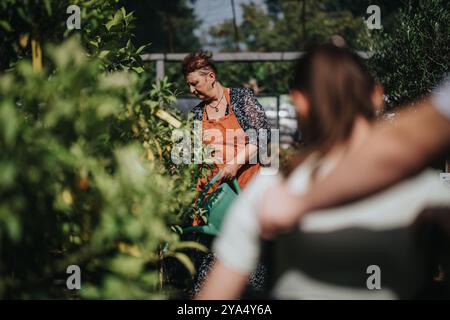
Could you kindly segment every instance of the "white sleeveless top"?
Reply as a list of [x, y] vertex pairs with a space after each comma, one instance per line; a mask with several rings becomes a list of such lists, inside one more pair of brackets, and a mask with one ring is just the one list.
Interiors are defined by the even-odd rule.
[[[445, 205], [450, 206], [450, 188], [446, 187], [439, 179], [439, 172], [432, 170], [427, 170], [415, 176], [378, 193], [347, 205], [329, 209], [312, 212], [303, 218], [299, 227], [303, 232], [326, 232], [351, 227], [360, 227], [372, 230], [379, 230], [409, 225], [426, 206], [433, 205]], [[260, 253], [259, 233], [260, 229], [258, 221], [257, 210], [267, 189], [281, 181], [281, 175], [268, 175], [258, 174], [230, 207], [220, 233], [214, 242], [213, 249], [219, 260], [231, 269], [244, 274], [252, 272], [256, 267], [259, 261]], [[288, 274], [286, 279], [280, 279], [275, 290], [275, 296], [280, 298], [299, 299], [352, 299], [395, 298], [394, 294], [388, 290], [376, 290], [372, 292], [351, 289], [316, 281], [309, 278], [307, 274]], [[316, 165], [315, 156], [311, 155], [289, 176], [288, 185], [291, 192], [301, 194], [309, 187], [311, 174]], [[335, 167], [330, 163], [323, 163], [318, 172], [319, 177], [325, 175]]]

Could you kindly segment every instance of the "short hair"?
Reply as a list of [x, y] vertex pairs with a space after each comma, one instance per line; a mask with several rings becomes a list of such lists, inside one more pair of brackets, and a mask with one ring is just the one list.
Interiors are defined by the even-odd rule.
[[204, 71], [205, 74], [212, 71], [217, 75], [217, 70], [213, 63], [212, 53], [205, 51], [200, 51], [196, 52], [193, 52], [187, 55], [184, 59], [182, 65], [182, 71], [185, 78], [189, 73], [197, 71]]

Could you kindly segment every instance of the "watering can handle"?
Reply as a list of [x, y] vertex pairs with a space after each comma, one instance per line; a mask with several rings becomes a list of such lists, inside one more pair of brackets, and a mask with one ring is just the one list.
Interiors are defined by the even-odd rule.
[[[221, 172], [220, 170], [208, 183], [200, 194], [198, 199], [197, 201], [197, 205], [203, 201], [206, 194], [212, 186], [216, 183], [220, 176]], [[237, 180], [235, 176], [232, 180], [234, 188], [238, 194], [241, 192], [241, 191]]]

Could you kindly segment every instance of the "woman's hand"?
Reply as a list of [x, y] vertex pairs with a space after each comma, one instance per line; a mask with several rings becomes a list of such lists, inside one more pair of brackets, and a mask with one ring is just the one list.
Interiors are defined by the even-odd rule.
[[290, 229], [298, 225], [298, 223], [304, 212], [303, 202], [301, 196], [294, 194], [290, 191], [285, 183], [279, 183], [265, 192], [264, 196], [259, 208], [259, 220], [261, 231], [261, 236], [266, 239], [273, 238], [276, 234]]
[[221, 174], [219, 178], [219, 181], [227, 181], [231, 180], [235, 177], [236, 177], [238, 171], [240, 167], [240, 165], [238, 164], [226, 164], [224, 168], [221, 170]]

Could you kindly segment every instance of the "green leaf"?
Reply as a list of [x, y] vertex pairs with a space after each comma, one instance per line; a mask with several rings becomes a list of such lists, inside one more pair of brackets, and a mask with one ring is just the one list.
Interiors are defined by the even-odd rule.
[[10, 211], [10, 209], [4, 206], [0, 206], [0, 227], [2, 223], [3, 223], [10, 238], [15, 242], [19, 240], [21, 236], [21, 226], [18, 218], [14, 213]]
[[51, 0], [45, 0], [44, 2], [45, 6], [48, 16], [51, 16], [52, 15]]
[[16, 135], [18, 123], [16, 112], [10, 101], [4, 101], [0, 106], [0, 135], [1, 133], [0, 139], [4, 139], [6, 146], [10, 146], [14, 143]]
[[16, 175], [16, 168], [14, 164], [10, 162], [0, 162], [0, 186], [2, 186], [2, 188], [7, 188], [10, 186], [14, 184], [14, 179]]
[[176, 226], [171, 226], [171, 230], [179, 234], [182, 234], [183, 233], [183, 229], [178, 225], [174, 225]]
[[136, 54], [140, 54], [142, 51], [143, 50], [148, 46], [146, 45], [142, 45], [144, 46], [139, 47], [136, 52]]
[[124, 7], [121, 7], [120, 10], [122, 13], [123, 17], [126, 17], [126, 11]]
[[143, 103], [151, 108], [154, 108], [159, 106], [159, 102], [157, 101], [151, 100], [147, 100], [143, 102]]
[[11, 32], [12, 30], [11, 26], [9, 22], [5, 20], [1, 20], [0, 23], [0, 27], [1, 27], [7, 32]]
[[102, 59], [106, 57], [110, 52], [109, 50], [102, 50], [99, 54], [99, 58]]
[[105, 25], [108, 31], [114, 26], [119, 24], [122, 20], [123, 19], [123, 15], [121, 10], [118, 10], [115, 14], [113, 18], [107, 23]]
[[133, 67], [132, 69], [135, 71], [139, 74], [145, 71], [142, 67]]

